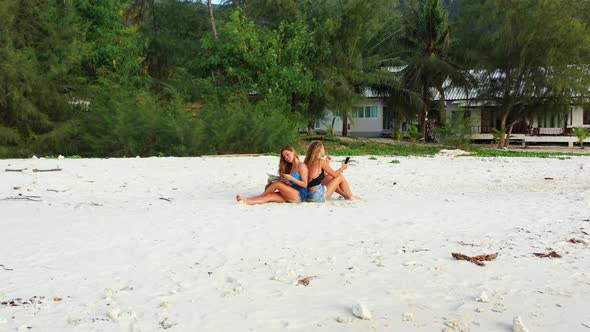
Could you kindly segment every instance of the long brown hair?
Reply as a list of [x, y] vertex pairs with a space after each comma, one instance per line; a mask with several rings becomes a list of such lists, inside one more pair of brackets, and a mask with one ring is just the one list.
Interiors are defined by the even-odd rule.
[[317, 140], [311, 142], [308, 147], [305, 159], [304, 158], [304, 163], [309, 167], [312, 162], [319, 158], [320, 150], [323, 146], [322, 142]]
[[295, 159], [299, 160], [299, 156], [295, 148], [291, 146], [286, 146], [281, 149], [280, 154], [280, 159], [279, 163], [278, 172], [279, 176], [282, 176], [282, 174], [290, 174], [291, 170], [292, 170], [293, 164], [286, 161], [282, 153], [285, 151], [290, 151], [294, 153], [294, 161]]

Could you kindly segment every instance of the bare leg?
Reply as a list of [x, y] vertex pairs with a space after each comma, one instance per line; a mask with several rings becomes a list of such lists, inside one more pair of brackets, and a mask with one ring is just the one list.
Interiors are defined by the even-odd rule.
[[342, 175], [332, 179], [326, 186], [326, 200], [330, 199], [332, 195], [338, 187], [342, 191], [342, 195], [345, 199], [350, 200], [354, 198], [351, 191], [350, 187], [344, 176]]
[[[332, 176], [328, 175], [326, 175], [324, 179], [323, 181], [322, 179], [322, 184], [326, 186], [332, 179], [335, 179]], [[337, 193], [343, 197], [345, 197], [345, 194], [343, 190], [341, 185], [339, 184], [335, 191]]]
[[[258, 204], [270, 202], [300, 202], [300, 198], [299, 193], [296, 189], [285, 183], [277, 181], [271, 184], [262, 194], [246, 198], [239, 195], [235, 196], [237, 201], [243, 201], [247, 204]], [[278, 200], [275, 195], [274, 194], [281, 196], [282, 200]], [[269, 197], [275, 197], [270, 200], [268, 201]]]
[[258, 196], [250, 198], [243, 199], [242, 201], [247, 204], [250, 205], [268, 203], [272, 202], [276, 202], [283, 203], [288, 201], [279, 193], [271, 193], [263, 196]]

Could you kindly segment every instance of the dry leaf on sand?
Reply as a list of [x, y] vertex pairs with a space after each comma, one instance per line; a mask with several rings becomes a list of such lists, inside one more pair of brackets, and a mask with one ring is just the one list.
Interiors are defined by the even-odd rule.
[[491, 261], [497, 258], [498, 254], [498, 253], [493, 254], [479, 255], [471, 257], [463, 254], [457, 253], [452, 253], [452, 255], [455, 259], [460, 260], [465, 260], [473, 263], [479, 266], [485, 266], [485, 262], [484, 264], [483, 261]]
[[559, 258], [563, 257], [554, 251], [552, 251], [548, 253], [532, 253], [536, 256], [542, 258]]
[[301, 285], [308, 286], [313, 278], [314, 279], [318, 278], [318, 276], [317, 276], [309, 276], [304, 278], [298, 279], [297, 284], [297, 285]]

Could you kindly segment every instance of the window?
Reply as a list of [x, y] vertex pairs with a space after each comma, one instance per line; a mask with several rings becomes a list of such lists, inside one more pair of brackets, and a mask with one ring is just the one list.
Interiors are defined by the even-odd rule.
[[355, 107], [352, 112], [351, 115], [352, 118], [378, 118], [378, 107], [376, 106], [364, 106], [360, 107]]
[[567, 114], [544, 114], [546, 115], [542, 115], [539, 119], [539, 127], [544, 128], [563, 128], [566, 124], [567, 118]]
[[314, 129], [319, 129], [320, 127], [320, 121], [321, 120], [317, 119], [315, 121]]
[[590, 105], [586, 105], [583, 110], [583, 125], [590, 125]]

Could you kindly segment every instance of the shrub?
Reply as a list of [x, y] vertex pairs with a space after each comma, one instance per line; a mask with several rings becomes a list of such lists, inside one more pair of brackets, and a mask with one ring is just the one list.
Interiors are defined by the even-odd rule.
[[436, 129], [439, 141], [444, 146], [463, 149], [468, 149], [472, 138], [471, 120], [464, 117], [464, 113], [461, 109], [452, 113], [450, 117], [447, 120], [443, 127]]
[[422, 135], [416, 126], [412, 125], [411, 124], [410, 129], [408, 134], [413, 147], [414, 146], [418, 143], [417, 142], [424, 139]]
[[590, 135], [590, 133], [588, 130], [588, 129], [580, 127], [575, 127], [574, 130], [573, 134], [578, 138], [578, 142], [576, 143], [580, 144], [581, 149], [585, 149], [584, 148], [583, 144], [585, 139]]
[[265, 101], [254, 105], [247, 101], [240, 101], [225, 105], [210, 105], [202, 112], [198, 114], [197, 143], [195, 154], [204, 154], [247, 153], [276, 152], [283, 146], [293, 144], [297, 137], [298, 119], [288, 111], [286, 105], [276, 106], [276, 102]]

